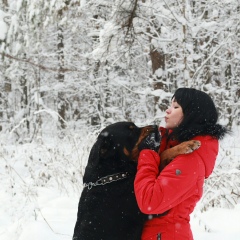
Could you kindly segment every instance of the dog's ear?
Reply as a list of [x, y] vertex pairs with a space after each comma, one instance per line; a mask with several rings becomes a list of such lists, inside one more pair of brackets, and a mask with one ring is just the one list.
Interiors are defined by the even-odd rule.
[[110, 158], [115, 155], [116, 145], [114, 148], [114, 144], [113, 137], [110, 133], [106, 132], [102, 132], [99, 136], [98, 140], [99, 142], [99, 154], [100, 158], [107, 159], [105, 158]]
[[86, 167], [85, 173], [90, 171], [91, 168], [98, 165], [100, 163], [101, 159], [105, 159], [109, 157], [112, 153], [113, 144], [111, 140], [107, 137], [103, 136], [105, 137], [98, 137], [91, 150], [89, 155], [88, 162], [87, 166]]
[[111, 136], [106, 135], [99, 135], [90, 152], [89, 158], [88, 159], [88, 163], [86, 167], [83, 179], [84, 182], [91, 182], [96, 173], [96, 169], [98, 168], [100, 163], [104, 163], [105, 161], [103, 160], [107, 159], [111, 159], [113, 158], [115, 153], [114, 149], [113, 142], [111, 139]]
[[99, 154], [101, 158], [106, 158], [110, 157], [114, 155], [114, 146], [113, 142], [110, 137], [106, 136], [105, 136], [101, 139], [99, 149]]

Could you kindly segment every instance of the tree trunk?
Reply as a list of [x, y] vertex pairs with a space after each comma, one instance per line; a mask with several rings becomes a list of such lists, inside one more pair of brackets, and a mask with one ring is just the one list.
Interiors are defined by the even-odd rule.
[[[165, 69], [165, 55], [163, 51], [160, 52], [155, 49], [153, 49], [150, 53], [151, 63], [152, 61], [152, 70], [153, 76], [157, 70], [160, 69], [162, 70], [162, 73]], [[162, 77], [158, 77], [158, 75], [154, 80], [154, 87], [153, 85], [154, 90], [160, 89], [164, 89], [164, 85], [162, 79], [163, 81]], [[154, 105], [162, 110], [164, 110], [164, 108], [162, 104], [159, 104], [159, 97], [155, 96], [154, 99]], [[156, 113], [156, 108], [155, 111]]]
[[[63, 39], [64, 41], [63, 31], [62, 27], [58, 26], [57, 33], [58, 31], [57, 40], [57, 45], [58, 65], [58, 73], [57, 78], [60, 83], [63, 83], [64, 81], [65, 76], [63, 71], [64, 65], [64, 46]], [[61, 128], [64, 129], [66, 128], [65, 122], [66, 116], [66, 107], [65, 94], [62, 89], [59, 93], [58, 91], [58, 99], [57, 104], [58, 108], [59, 120]], [[58, 12], [58, 21], [59, 23], [62, 17], [64, 11], [60, 10]]]
[[[20, 78], [20, 80], [21, 94], [22, 92], [21, 97], [20, 105], [21, 109], [25, 109], [23, 118], [24, 116], [26, 119], [26, 127], [29, 134], [30, 128], [30, 124], [28, 118], [29, 107], [28, 104], [29, 104], [28, 99], [28, 94], [27, 77], [27, 67], [25, 63], [23, 71], [23, 75]], [[26, 55], [25, 53], [23, 58], [24, 60], [26, 59]]]

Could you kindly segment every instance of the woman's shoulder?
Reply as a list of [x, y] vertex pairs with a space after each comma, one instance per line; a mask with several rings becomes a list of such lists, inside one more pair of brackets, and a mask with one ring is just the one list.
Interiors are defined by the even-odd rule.
[[200, 148], [197, 150], [195, 151], [197, 152], [201, 155], [203, 154], [205, 157], [206, 153], [209, 154], [209, 152], [212, 152], [214, 156], [215, 155], [218, 154], [219, 146], [219, 140], [211, 136], [207, 135], [205, 136], [197, 136], [193, 138], [193, 140], [197, 140], [201, 142]]
[[218, 139], [213, 137], [209, 135], [204, 135], [206, 136], [196, 136], [192, 139], [195, 140], [197, 140], [203, 142], [209, 142], [210, 144], [210, 142], [218, 144]]
[[194, 137], [194, 140], [199, 140], [201, 143], [201, 147], [192, 153], [199, 157], [200, 157], [204, 164], [205, 168], [205, 176], [206, 178], [212, 173], [215, 163], [218, 153], [219, 149], [219, 144], [218, 139], [214, 138], [211, 136], [205, 135], [207, 136], [198, 136]]

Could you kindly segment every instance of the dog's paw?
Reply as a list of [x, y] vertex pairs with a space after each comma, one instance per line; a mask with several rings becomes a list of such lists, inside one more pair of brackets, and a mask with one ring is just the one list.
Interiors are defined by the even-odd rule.
[[186, 142], [183, 142], [187, 144], [187, 145], [185, 153], [186, 154], [192, 153], [193, 151], [198, 149], [201, 145], [201, 142], [197, 140], [190, 140]]

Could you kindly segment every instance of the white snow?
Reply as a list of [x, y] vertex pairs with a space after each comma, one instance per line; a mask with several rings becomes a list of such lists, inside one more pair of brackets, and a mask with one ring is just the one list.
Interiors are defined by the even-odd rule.
[[1, 10], [0, 11], [0, 40], [4, 40], [6, 37], [7, 30], [8, 28], [6, 22], [5, 24], [4, 17], [5, 17], [8, 15]]
[[[240, 239], [240, 204], [239, 204], [233, 209], [224, 209], [220, 208], [212, 209], [206, 212], [201, 214], [201, 220], [197, 217], [194, 218], [194, 212], [192, 215], [191, 221], [193, 232], [194, 232], [195, 240], [236, 240]], [[206, 224], [209, 232], [205, 232], [204, 226], [201, 226], [202, 222]]]
[[[22, 226], [21, 230], [18, 229], [22, 222], [21, 220], [13, 222], [9, 219], [11, 218], [7, 213], [7, 209], [12, 207], [9, 203], [5, 202], [4, 207], [1, 203], [0, 212], [0, 235], [2, 240], [70, 240], [72, 235], [76, 219], [78, 200], [79, 200], [77, 194], [74, 196], [61, 195], [58, 191], [42, 189], [38, 197], [38, 201], [41, 208], [41, 212], [36, 209], [36, 219], [30, 219], [25, 221]], [[240, 239], [240, 205], [237, 205], [235, 209], [213, 209], [201, 215], [201, 220], [211, 228], [211, 232], [205, 232], [204, 227], [199, 226], [199, 218], [192, 218], [191, 223], [195, 240], [235, 240]], [[2, 190], [1, 192], [1, 200], [2, 198]]]

